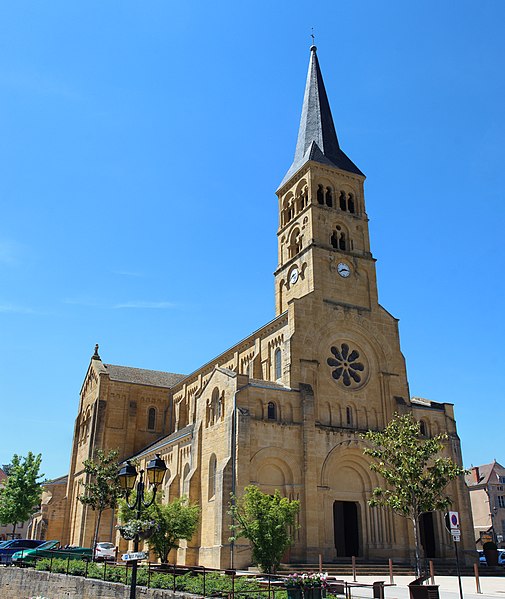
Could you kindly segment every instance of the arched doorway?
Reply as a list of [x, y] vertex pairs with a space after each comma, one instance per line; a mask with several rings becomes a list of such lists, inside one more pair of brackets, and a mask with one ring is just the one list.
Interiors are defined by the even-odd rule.
[[358, 556], [360, 553], [358, 512], [359, 508], [358, 503], [347, 501], [334, 501], [333, 508], [334, 534], [334, 539], [337, 557], [347, 557]]
[[422, 513], [419, 521], [420, 523], [420, 538], [424, 553], [424, 557], [429, 558], [437, 557], [437, 547], [433, 514], [433, 512]]

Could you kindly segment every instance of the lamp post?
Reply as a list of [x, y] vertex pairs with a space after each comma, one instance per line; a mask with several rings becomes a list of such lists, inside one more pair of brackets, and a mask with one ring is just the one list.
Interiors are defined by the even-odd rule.
[[[126, 502], [129, 508], [136, 511], [136, 519], [140, 520], [142, 509], [147, 508], [154, 502], [158, 488], [162, 481], [167, 468], [165, 463], [158, 453], [156, 457], [149, 462], [147, 466], [147, 478], [152, 487], [152, 498], [148, 503], [144, 499], [144, 494], [145, 486], [143, 480], [144, 471], [142, 470], [138, 473], [135, 466], [129, 461], [119, 470], [119, 477], [120, 485], [125, 494]], [[138, 561], [133, 559], [130, 595], [130, 599], [135, 599], [136, 595], [136, 589]], [[128, 498], [135, 485], [137, 478], [137, 474], [139, 475], [139, 479], [137, 483], [135, 500], [133, 504], [128, 503]], [[139, 546], [139, 533], [134, 535], [134, 552], [138, 552]]]

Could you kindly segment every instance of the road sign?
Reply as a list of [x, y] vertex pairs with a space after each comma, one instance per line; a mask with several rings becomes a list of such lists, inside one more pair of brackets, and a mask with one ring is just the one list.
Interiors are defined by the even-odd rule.
[[445, 514], [445, 525], [447, 530], [452, 533], [453, 530], [459, 531], [460, 529], [459, 513], [457, 512], [451, 511]]
[[141, 552], [133, 552], [125, 554], [122, 555], [123, 562], [124, 561], [129, 561], [142, 560], [147, 558], [147, 553], [145, 552], [139, 551]]
[[459, 529], [460, 528], [459, 517], [459, 513], [454, 511], [450, 511], [449, 514], [449, 518], [451, 530]]

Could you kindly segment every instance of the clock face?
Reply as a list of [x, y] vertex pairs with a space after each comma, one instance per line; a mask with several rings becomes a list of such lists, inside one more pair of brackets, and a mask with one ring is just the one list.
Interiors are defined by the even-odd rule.
[[299, 274], [297, 268], [294, 268], [291, 273], [290, 276], [290, 282], [291, 284], [295, 284], [297, 282]]
[[337, 271], [340, 276], [346, 278], [350, 276], [351, 272], [349, 265], [343, 262], [339, 262], [337, 266]]

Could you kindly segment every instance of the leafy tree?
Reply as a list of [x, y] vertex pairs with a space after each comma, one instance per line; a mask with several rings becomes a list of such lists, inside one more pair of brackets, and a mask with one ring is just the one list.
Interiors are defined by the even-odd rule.
[[0, 491], [0, 522], [4, 525], [13, 524], [13, 539], [15, 534], [16, 524], [27, 520], [40, 503], [42, 490], [39, 480], [43, 475], [39, 474], [41, 462], [41, 454], [35, 455], [31, 452], [25, 457], [14, 455], [8, 469], [9, 477]]
[[444, 492], [449, 482], [466, 472], [448, 457], [436, 457], [443, 449], [448, 434], [441, 434], [431, 438], [422, 438], [420, 431], [420, 425], [411, 414], [401, 415], [395, 414], [391, 421], [382, 432], [369, 431], [362, 436], [372, 445], [363, 452], [374, 459], [369, 468], [385, 478], [386, 486], [374, 488], [368, 504], [373, 507], [379, 506], [391, 508], [394, 512], [410, 520], [413, 527], [415, 550], [415, 562], [417, 575], [421, 576], [420, 549], [420, 516], [424, 513], [439, 510], [447, 510], [453, 501]]
[[275, 573], [283, 554], [293, 541], [293, 531], [297, 528], [296, 519], [300, 506], [298, 501], [282, 497], [276, 488], [274, 495], [269, 495], [262, 492], [254, 485], [246, 486], [243, 497], [233, 499], [230, 513], [236, 523], [231, 526], [234, 536], [232, 540], [241, 537], [247, 538], [252, 543], [252, 553], [253, 561], [264, 571], [268, 573]]
[[[154, 522], [156, 525], [154, 534], [147, 540], [148, 545], [155, 553], [162, 563], [168, 563], [168, 556], [171, 550], [179, 546], [178, 541], [191, 539], [198, 525], [200, 513], [199, 505], [192, 504], [184, 497], [177, 498], [166, 504], [161, 502], [159, 495], [156, 501], [142, 512], [143, 520]], [[122, 523], [126, 523], [136, 518], [136, 512], [128, 506], [125, 500], [121, 499], [119, 503], [120, 507], [119, 517]], [[131, 502], [135, 503], [135, 493], [132, 493]], [[148, 493], [145, 500], [149, 500]]]
[[111, 450], [107, 453], [102, 450], [96, 450], [96, 460], [89, 459], [84, 461], [84, 471], [88, 476], [88, 482], [83, 484], [84, 489], [84, 493], [78, 496], [79, 501], [84, 505], [89, 506], [92, 510], [97, 512], [92, 547], [96, 546], [102, 514], [106, 509], [115, 509], [119, 497], [121, 493], [121, 489], [118, 476], [118, 450]]

